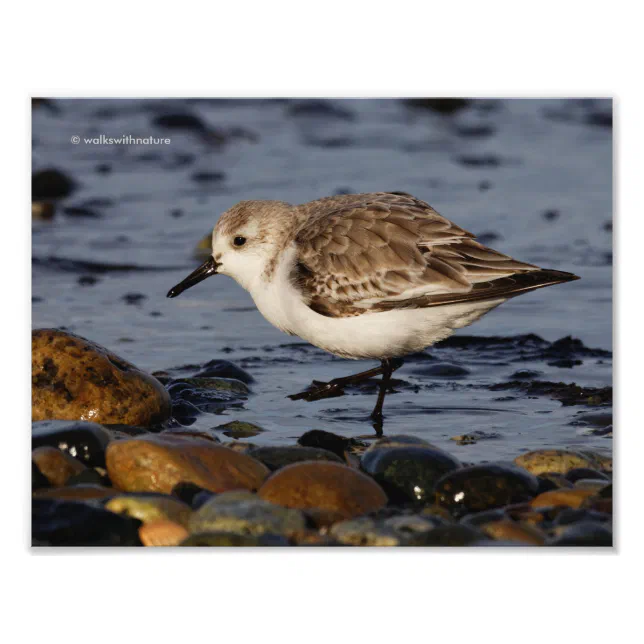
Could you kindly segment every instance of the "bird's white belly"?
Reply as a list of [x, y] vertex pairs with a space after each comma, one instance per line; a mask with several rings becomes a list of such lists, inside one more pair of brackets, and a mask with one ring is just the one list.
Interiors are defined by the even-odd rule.
[[505, 300], [464, 303], [420, 309], [401, 309], [342, 318], [324, 316], [315, 312], [303, 302], [298, 291], [291, 285], [274, 281], [250, 292], [258, 308], [269, 322], [286, 333], [297, 335], [315, 346], [341, 357], [357, 359], [378, 359], [403, 356], [423, 349], [451, 335], [457, 329], [468, 325]]

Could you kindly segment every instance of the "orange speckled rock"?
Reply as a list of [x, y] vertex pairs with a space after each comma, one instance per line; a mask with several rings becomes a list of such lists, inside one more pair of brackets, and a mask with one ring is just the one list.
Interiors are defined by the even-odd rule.
[[381, 509], [387, 502], [387, 496], [380, 486], [368, 476], [345, 465], [331, 462], [309, 461], [286, 466], [273, 474], [259, 490], [259, 496], [267, 501], [287, 507], [300, 509], [315, 508], [337, 513], [344, 518], [350, 518]]
[[32, 460], [36, 465], [40, 471], [53, 486], [63, 486], [72, 475], [79, 474], [87, 468], [81, 462], [70, 455], [54, 447], [48, 446], [41, 446], [32, 451]]
[[219, 445], [209, 440], [193, 437], [183, 437], [168, 435], [154, 435], [149, 437], [115, 441], [109, 444], [106, 453], [106, 459], [108, 474], [114, 486], [124, 491], [133, 492], [151, 491], [169, 493], [178, 482], [189, 482], [216, 493], [236, 489], [257, 490], [269, 473], [268, 468], [252, 457]]
[[69, 420], [85, 420], [99, 423], [150, 426], [161, 422], [170, 416], [171, 404], [168, 393], [158, 380], [97, 344], [68, 332], [55, 329], [40, 329], [32, 332], [32, 417], [34, 421], [54, 419]]
[[556, 506], [565, 506], [573, 508], [579, 508], [584, 502], [588, 498], [596, 494], [595, 490], [571, 488], [572, 489], [563, 489], [551, 490], [543, 493], [534, 498], [529, 504], [534, 508]]

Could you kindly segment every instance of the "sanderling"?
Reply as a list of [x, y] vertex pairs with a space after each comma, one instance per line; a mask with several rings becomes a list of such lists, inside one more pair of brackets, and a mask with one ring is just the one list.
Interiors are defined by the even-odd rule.
[[208, 277], [218, 273], [230, 276], [249, 292], [262, 315], [278, 329], [301, 338], [326, 351], [348, 359], [379, 359], [380, 366], [361, 373], [314, 385], [309, 390], [288, 397], [311, 401], [343, 394], [343, 387], [382, 374], [377, 401], [371, 417], [377, 430], [382, 428], [382, 407], [393, 371], [402, 365], [402, 356], [424, 349], [474, 321], [509, 298], [534, 289], [578, 279], [576, 275], [521, 262], [477, 242], [474, 236], [439, 214], [426, 203], [406, 193], [393, 192], [332, 196], [296, 206], [280, 201], [242, 201], [223, 214], [212, 231], [212, 257], [167, 293], [172, 298]]

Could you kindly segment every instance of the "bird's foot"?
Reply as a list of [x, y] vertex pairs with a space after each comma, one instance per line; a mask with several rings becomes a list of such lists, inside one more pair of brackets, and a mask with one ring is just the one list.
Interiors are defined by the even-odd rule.
[[344, 395], [344, 390], [343, 383], [334, 381], [333, 380], [327, 383], [317, 381], [313, 381], [312, 388], [297, 394], [289, 395], [288, 398], [292, 400], [303, 400], [310, 402], [328, 398], [336, 397]]

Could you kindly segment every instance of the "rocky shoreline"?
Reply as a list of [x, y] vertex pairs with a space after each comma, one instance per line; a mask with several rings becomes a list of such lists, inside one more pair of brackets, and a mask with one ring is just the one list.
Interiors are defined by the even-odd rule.
[[[250, 395], [253, 378], [239, 367], [225, 360], [181, 367], [181, 377], [170, 371], [150, 375], [95, 343], [65, 331], [43, 328], [32, 333], [32, 541], [35, 546], [490, 546], [503, 545], [612, 546], [612, 458], [590, 450], [542, 449], [517, 454], [513, 462], [494, 462], [472, 465], [420, 438], [406, 435], [387, 436], [371, 442], [316, 429], [305, 432], [291, 445], [277, 446], [262, 444], [262, 427], [236, 420], [207, 430], [190, 428], [191, 418], [241, 404]], [[527, 382], [518, 378], [503, 387], [556, 398], [563, 403], [602, 407], [612, 400], [612, 389], [581, 388], [569, 383]], [[465, 443], [485, 438], [483, 431], [456, 437]], [[559, 346], [557, 352], [572, 350], [569, 346]]]

